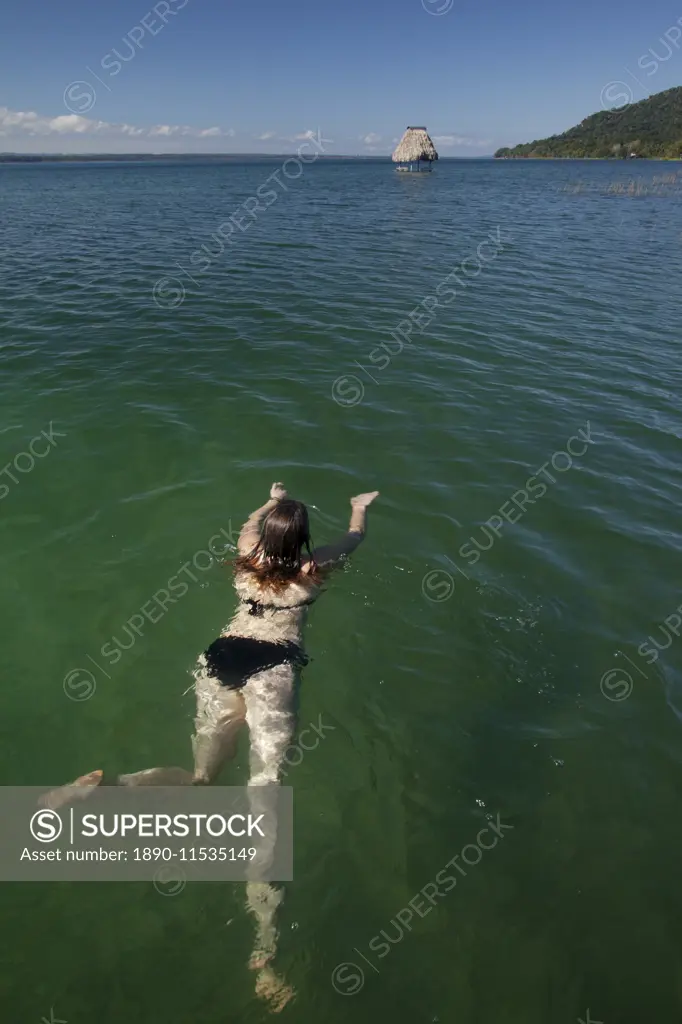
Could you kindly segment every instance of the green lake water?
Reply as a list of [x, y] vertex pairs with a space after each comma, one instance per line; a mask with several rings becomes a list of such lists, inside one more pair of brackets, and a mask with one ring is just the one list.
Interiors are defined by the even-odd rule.
[[[367, 540], [310, 614], [299, 723], [325, 723], [325, 739], [286, 773], [295, 795], [294, 881], [284, 888], [277, 967], [298, 993], [280, 1018], [298, 1024], [574, 1024], [579, 1017], [617, 1024], [680, 1020], [682, 1005], [679, 796], [682, 770], [681, 505], [682, 174], [673, 163], [441, 161], [432, 175], [398, 175], [388, 162], [318, 161], [276, 190], [277, 198], [223, 242], [211, 236], [280, 166], [276, 163], [0, 166], [0, 616], [3, 623], [0, 776], [3, 785], [57, 785], [96, 767], [119, 773], [168, 763], [189, 767], [193, 706], [189, 670], [235, 609], [229, 571], [200, 559], [186, 592], [128, 648], [125, 625], [217, 532], [237, 529], [277, 479], [310, 505], [315, 542], [328, 542], [347, 526], [350, 495], [377, 488]], [[29, 1023], [51, 1014], [72, 1024], [254, 1024], [270, 1018], [246, 966], [253, 933], [241, 883], [190, 884], [170, 898], [146, 883], [0, 885], [2, 1020]], [[481, 857], [469, 846], [498, 817], [510, 829]], [[220, 782], [243, 785], [248, 777], [248, 736]], [[454, 271], [459, 281], [449, 302], [423, 304]], [[419, 914], [405, 909], [429, 882], [440, 890]], [[408, 346], [391, 335], [417, 306]], [[455, 887], [434, 882], [456, 855]]]

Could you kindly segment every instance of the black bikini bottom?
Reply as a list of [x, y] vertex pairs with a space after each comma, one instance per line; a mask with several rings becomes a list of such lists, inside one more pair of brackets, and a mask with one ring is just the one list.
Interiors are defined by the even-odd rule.
[[253, 675], [266, 669], [288, 663], [300, 668], [308, 663], [308, 659], [301, 647], [290, 641], [277, 643], [239, 636], [218, 637], [205, 652], [209, 675], [217, 678], [221, 685], [234, 689], [242, 688]]

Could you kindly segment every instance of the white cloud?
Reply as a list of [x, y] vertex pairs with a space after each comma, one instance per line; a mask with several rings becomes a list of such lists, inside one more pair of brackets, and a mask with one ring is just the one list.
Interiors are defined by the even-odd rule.
[[368, 146], [372, 146], [376, 143], [381, 142], [383, 136], [373, 132], [367, 133], [367, 135], [358, 137]]
[[326, 152], [323, 148], [323, 143], [334, 144], [334, 140], [323, 138], [321, 129], [314, 131], [309, 129], [304, 132], [298, 133], [294, 135], [284, 136], [277, 136], [277, 141], [281, 142], [294, 143], [304, 141], [309, 141], [313, 142], [320, 147], [321, 151]]
[[38, 119], [38, 115], [34, 112], [14, 112], [10, 111], [5, 107], [0, 107], [0, 124], [4, 127], [21, 126], [25, 126], [34, 122]]
[[275, 138], [276, 134], [277, 133], [269, 131], [255, 137], [260, 141], [264, 141], [269, 140]]
[[125, 124], [118, 124], [89, 118], [73, 113], [51, 117], [42, 116], [34, 112], [11, 111], [6, 107], [0, 107], [0, 132], [3, 136], [52, 135], [58, 136], [91, 134], [95, 135], [141, 137], [170, 137], [179, 134], [199, 138], [225, 136], [233, 137], [235, 133], [233, 129], [223, 131], [217, 126], [205, 129], [184, 125], [158, 125], [148, 128]]
[[434, 144], [444, 147], [457, 146], [464, 146], [477, 147], [488, 146], [492, 144], [491, 140], [482, 140], [466, 136], [450, 135], [437, 135], [432, 137]]
[[50, 120], [47, 125], [48, 130], [63, 133], [77, 132], [78, 133], [88, 131], [93, 123], [88, 119], [76, 114], [58, 116]]

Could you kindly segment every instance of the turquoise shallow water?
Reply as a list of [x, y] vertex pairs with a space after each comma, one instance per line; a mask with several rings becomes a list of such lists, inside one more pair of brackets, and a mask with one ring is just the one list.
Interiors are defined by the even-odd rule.
[[[255, 161], [232, 165], [0, 166], [3, 243], [0, 253], [0, 464], [10, 469], [0, 477], [1, 777], [4, 784], [56, 784], [96, 767], [117, 771], [189, 762], [190, 666], [234, 609], [229, 574], [217, 564], [197, 571], [185, 594], [112, 665], [100, 652], [129, 643], [123, 626], [218, 531], [236, 529], [278, 478], [312, 506], [315, 540], [328, 541], [346, 525], [349, 495], [377, 487], [368, 540], [311, 614], [300, 716], [332, 728], [288, 775], [295, 801], [295, 881], [286, 887], [277, 966], [298, 991], [282, 1020], [336, 1022], [571, 1024], [587, 1012], [605, 1024], [678, 1019], [681, 1005], [679, 864], [682, 701], [680, 594], [682, 220], [678, 164], [441, 162], [433, 175], [396, 175], [387, 162], [321, 162], [308, 166], [229, 246], [211, 237], [280, 165]], [[268, 1017], [246, 968], [252, 933], [239, 884], [189, 886], [170, 899], [145, 884], [70, 885], [0, 886], [3, 937], [0, 991], [5, 1018], [112, 1022], [258, 1022]], [[471, 848], [424, 918], [404, 908], [497, 815], [512, 828], [481, 859]], [[391, 332], [454, 271], [457, 295], [399, 346]], [[62, 682], [76, 667], [92, 671], [95, 693], [84, 695]], [[246, 741], [221, 781], [237, 784], [247, 779]], [[29, 444], [52, 424], [54, 443], [31, 467]], [[466, 260], [492, 235], [481, 264]]]

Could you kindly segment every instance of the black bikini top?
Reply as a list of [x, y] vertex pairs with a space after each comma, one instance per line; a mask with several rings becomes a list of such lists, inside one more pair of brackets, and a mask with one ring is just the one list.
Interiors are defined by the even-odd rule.
[[262, 616], [265, 609], [281, 611], [288, 611], [311, 605], [315, 602], [316, 597], [296, 603], [292, 605], [279, 605], [272, 603], [261, 602], [251, 598], [240, 598], [240, 603], [249, 606], [249, 615]]

